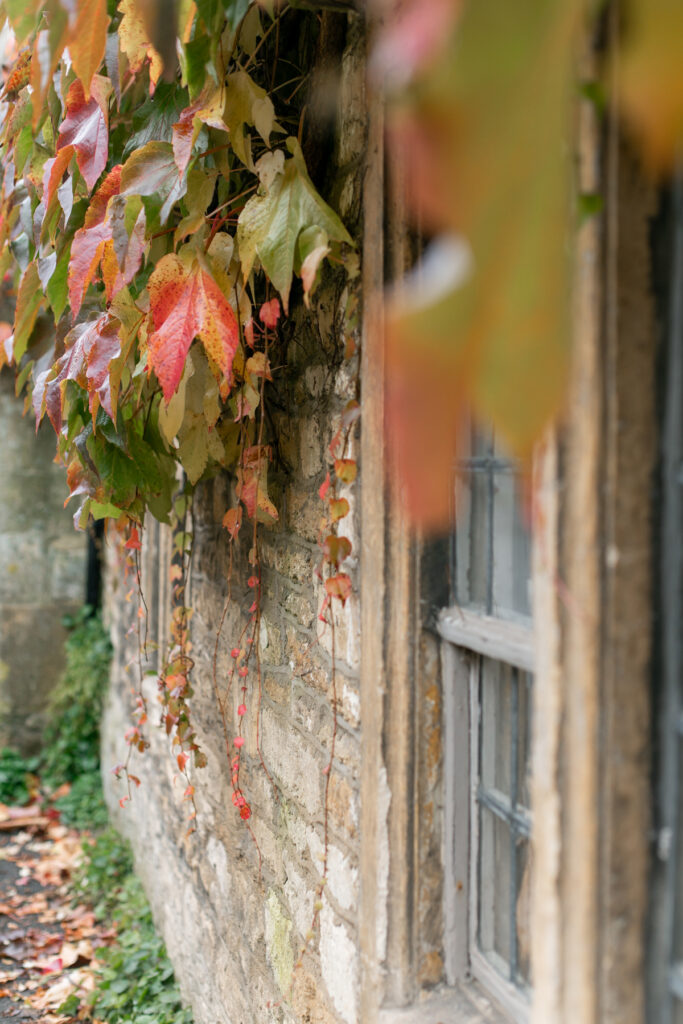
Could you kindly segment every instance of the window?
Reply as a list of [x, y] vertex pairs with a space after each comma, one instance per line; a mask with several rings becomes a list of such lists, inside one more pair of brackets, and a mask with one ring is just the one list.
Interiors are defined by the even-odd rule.
[[531, 622], [530, 538], [523, 516], [519, 467], [502, 453], [491, 432], [474, 434], [469, 456], [458, 464], [455, 497], [456, 526], [453, 547], [453, 603], [438, 619], [443, 646], [446, 769], [445, 801], [447, 877], [445, 902], [447, 974], [451, 984], [470, 976], [481, 983], [513, 1021], [527, 1021], [531, 982], [529, 960], [529, 912], [532, 863], [530, 850], [531, 818], [529, 787], [533, 653]]

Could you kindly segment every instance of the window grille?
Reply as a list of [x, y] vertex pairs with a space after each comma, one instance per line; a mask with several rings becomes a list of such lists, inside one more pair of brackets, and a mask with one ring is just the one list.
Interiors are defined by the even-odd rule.
[[473, 432], [467, 456], [458, 463], [454, 498], [456, 521], [452, 550], [453, 604], [440, 615], [439, 628], [443, 641], [444, 697], [446, 743], [445, 802], [447, 861], [451, 868], [446, 883], [447, 976], [451, 982], [471, 976], [483, 985], [512, 1020], [524, 1022], [528, 1017], [531, 982], [529, 956], [529, 898], [532, 868], [530, 842], [532, 824], [529, 790], [533, 653], [531, 630], [530, 537], [522, 506], [520, 467], [502, 451], [492, 432]]

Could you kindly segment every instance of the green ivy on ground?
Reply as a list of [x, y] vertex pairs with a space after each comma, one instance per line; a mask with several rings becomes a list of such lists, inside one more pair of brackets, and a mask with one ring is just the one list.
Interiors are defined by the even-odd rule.
[[35, 774], [39, 764], [39, 757], [25, 758], [17, 751], [8, 747], [0, 749], [0, 803], [11, 805], [22, 805], [29, 802], [37, 786], [37, 780]]
[[[116, 944], [99, 951], [98, 958], [102, 964], [95, 977], [96, 987], [90, 998], [90, 1010], [94, 1018], [106, 1020], [108, 1024], [192, 1024], [192, 1013], [182, 1006], [172, 967], [162, 941], [156, 932], [151, 913], [140, 882], [133, 872], [133, 862], [130, 847], [112, 828], [108, 828], [95, 838], [84, 843], [85, 860], [73, 883], [74, 899], [91, 905], [99, 921], [114, 921], [119, 932]], [[62, 1008], [63, 1013], [76, 1013], [79, 1009], [78, 998], [73, 996]]]

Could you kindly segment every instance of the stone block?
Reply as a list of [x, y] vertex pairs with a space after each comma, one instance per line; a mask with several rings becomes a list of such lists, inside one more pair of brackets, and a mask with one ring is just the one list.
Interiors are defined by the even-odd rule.
[[338, 770], [333, 770], [330, 776], [328, 795], [330, 822], [332, 826], [336, 830], [349, 841], [354, 841], [358, 833], [359, 811], [359, 797], [357, 792], [346, 778], [340, 774]]
[[308, 479], [316, 475], [323, 468], [323, 452], [324, 444], [322, 439], [321, 426], [317, 417], [312, 417], [303, 420], [300, 424], [300, 440], [299, 463], [300, 470], [303, 476]]
[[335, 1009], [346, 1024], [358, 1024], [359, 959], [355, 936], [351, 934], [347, 925], [335, 917], [328, 900], [324, 900], [324, 905], [320, 915], [320, 957], [322, 976]]
[[291, 722], [277, 715], [265, 705], [262, 710], [261, 723], [261, 749], [268, 768], [281, 785], [285, 795], [302, 805], [310, 815], [319, 814], [322, 804], [322, 763], [319, 755], [308, 747], [300, 733], [292, 731]]

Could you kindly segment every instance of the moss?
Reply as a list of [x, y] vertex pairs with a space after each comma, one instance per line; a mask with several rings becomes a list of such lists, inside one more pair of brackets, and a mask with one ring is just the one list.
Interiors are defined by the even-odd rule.
[[285, 992], [290, 988], [294, 965], [294, 959], [290, 939], [290, 934], [292, 930], [292, 922], [286, 917], [281, 903], [275, 891], [270, 889], [266, 901], [266, 939], [268, 956], [281, 992]]

